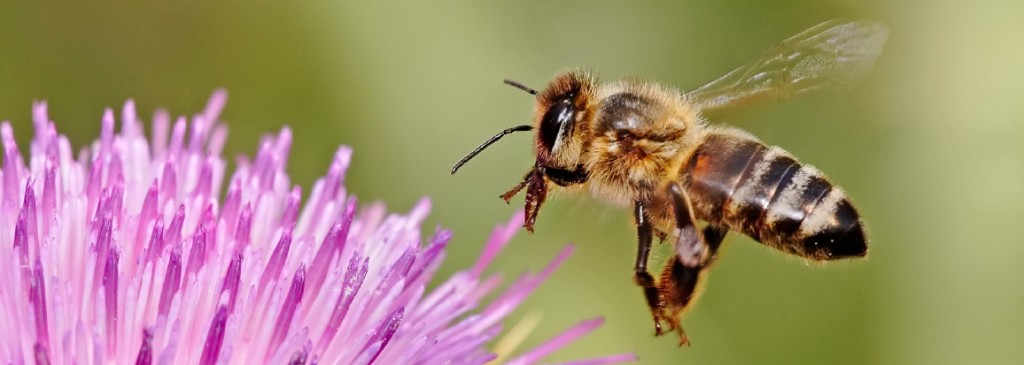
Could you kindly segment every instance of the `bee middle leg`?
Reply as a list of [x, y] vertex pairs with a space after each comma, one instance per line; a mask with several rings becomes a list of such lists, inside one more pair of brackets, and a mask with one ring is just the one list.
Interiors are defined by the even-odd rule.
[[639, 201], [635, 203], [634, 212], [634, 217], [637, 227], [638, 247], [636, 259], [634, 267], [634, 282], [642, 288], [645, 298], [654, 318], [656, 335], [660, 336], [663, 332], [662, 323], [663, 318], [660, 313], [663, 306], [658, 289], [657, 284], [647, 268], [648, 259], [651, 248], [653, 238], [650, 217], [647, 212], [648, 206], [644, 203]]

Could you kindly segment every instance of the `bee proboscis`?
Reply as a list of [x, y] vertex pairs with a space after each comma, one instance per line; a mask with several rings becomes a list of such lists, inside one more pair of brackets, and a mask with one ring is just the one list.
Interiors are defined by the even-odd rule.
[[[860, 217], [843, 191], [812, 166], [802, 163], [785, 150], [764, 144], [749, 133], [735, 128], [708, 124], [703, 114], [764, 98], [782, 98], [832, 84], [852, 84], [866, 75], [881, 52], [889, 34], [885, 26], [877, 23], [828, 21], [793, 36], [752, 61], [686, 94], [652, 82], [637, 81], [599, 82], [587, 71], [573, 70], [559, 74], [540, 92], [512, 80], [505, 83], [537, 96], [533, 124], [507, 128], [479, 146], [454, 166], [451, 173], [505, 135], [520, 131], [536, 131], [534, 141], [535, 163], [521, 182], [501, 196], [506, 202], [525, 188], [525, 227], [531, 232], [549, 189], [576, 187], [588, 190], [598, 199], [633, 208], [638, 244], [633, 280], [641, 287], [653, 317], [657, 335], [677, 330], [682, 345], [690, 342], [680, 323], [680, 316], [698, 297], [705, 272], [715, 260], [717, 249], [728, 231], [737, 231], [773, 248], [811, 260], [823, 261], [867, 256], [867, 241]], [[657, 280], [646, 269], [654, 237], [674, 242], [675, 252]], [[697, 221], [707, 222], [702, 229]]]

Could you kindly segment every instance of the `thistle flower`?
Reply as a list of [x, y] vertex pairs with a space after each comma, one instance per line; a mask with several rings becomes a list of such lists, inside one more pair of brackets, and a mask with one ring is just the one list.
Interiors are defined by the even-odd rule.
[[[424, 198], [407, 215], [388, 214], [380, 204], [357, 209], [356, 198], [346, 192], [343, 182], [352, 150], [339, 147], [327, 174], [316, 182], [303, 206], [300, 187], [292, 187], [285, 169], [292, 138], [289, 128], [262, 140], [255, 160], [240, 159], [228, 182], [226, 198], [218, 200], [227, 165], [221, 156], [227, 129], [217, 120], [227, 95], [218, 90], [200, 115], [172, 120], [163, 110], [155, 114], [151, 141], [145, 137], [133, 103], [127, 101], [121, 113], [121, 132], [115, 134], [115, 113], [109, 109], [103, 114], [100, 138], [74, 158], [69, 142], [48, 118], [45, 102], [33, 107], [34, 131], [27, 163], [21, 157], [8, 122], [0, 124], [3, 148], [0, 199], [0, 363], [123, 363], [152, 364], [274, 363], [387, 364], [483, 363], [497, 358], [485, 348], [500, 333], [500, 324], [572, 251], [568, 246], [541, 273], [525, 275], [481, 309], [481, 300], [500, 284], [497, 276], [484, 277], [484, 270], [522, 224], [522, 212], [495, 230], [474, 267], [453, 275], [430, 292], [425, 289], [441, 263], [452, 232], [441, 230], [420, 244], [420, 226], [431, 205]], [[529, 364], [598, 326], [600, 318], [584, 322], [508, 363]], [[576, 362], [580, 364], [603, 364], [633, 360], [631, 353]]]

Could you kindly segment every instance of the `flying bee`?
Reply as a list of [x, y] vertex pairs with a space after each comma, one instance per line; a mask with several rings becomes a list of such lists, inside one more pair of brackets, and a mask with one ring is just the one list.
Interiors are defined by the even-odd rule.
[[[453, 166], [451, 173], [502, 137], [518, 131], [535, 131], [534, 148], [536, 160], [522, 181], [501, 196], [506, 202], [525, 188], [525, 228], [531, 232], [549, 190], [580, 186], [599, 199], [633, 208], [638, 244], [633, 281], [640, 286], [653, 317], [656, 336], [677, 330], [682, 345], [690, 343], [680, 323], [681, 315], [698, 297], [705, 272], [715, 260], [717, 250], [728, 231], [737, 231], [780, 251], [817, 261], [862, 257], [867, 255], [867, 242], [861, 218], [843, 191], [812, 166], [802, 163], [782, 148], [766, 145], [747, 132], [735, 128], [708, 124], [702, 115], [759, 99], [787, 97], [833, 84], [851, 84], [865, 76], [881, 52], [889, 34], [885, 26], [877, 23], [827, 21], [785, 40], [754, 60], [686, 94], [662, 85], [640, 81], [602, 83], [586, 71], [575, 70], [561, 73], [541, 92], [512, 80], [505, 83], [537, 96], [533, 124], [513, 127], [494, 135]], [[654, 237], [674, 243], [674, 252], [657, 280], [648, 272], [648, 258]]]

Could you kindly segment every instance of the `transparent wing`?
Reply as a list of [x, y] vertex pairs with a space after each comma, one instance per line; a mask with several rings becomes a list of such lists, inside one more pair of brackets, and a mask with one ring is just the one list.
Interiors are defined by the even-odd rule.
[[833, 84], [850, 85], [861, 79], [870, 71], [881, 52], [888, 37], [888, 30], [883, 24], [862, 21], [844, 22], [833, 20], [815, 26], [783, 41], [754, 60], [688, 93], [689, 100], [706, 112], [745, 103], [759, 99], [770, 98], [779, 99]]

